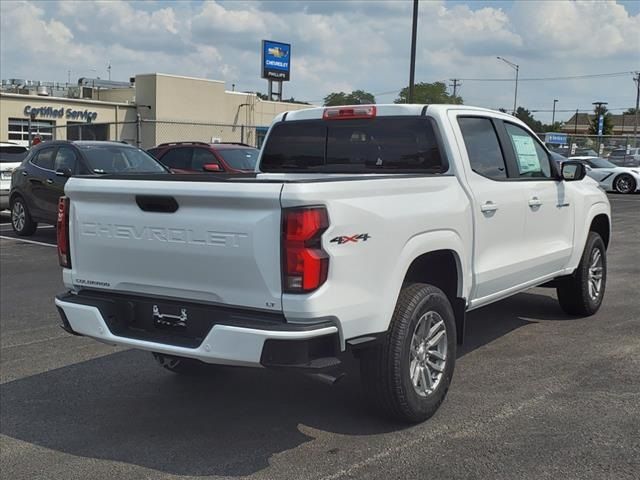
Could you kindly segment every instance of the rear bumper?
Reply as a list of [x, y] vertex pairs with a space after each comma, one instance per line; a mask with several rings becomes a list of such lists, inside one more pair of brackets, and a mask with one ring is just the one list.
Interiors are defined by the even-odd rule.
[[[64, 294], [56, 297], [55, 302], [61, 315], [61, 326], [69, 333], [90, 337], [104, 343], [196, 359], [206, 363], [257, 367], [261, 366], [309, 371], [324, 371], [340, 364], [337, 358], [340, 348], [338, 328], [326, 322], [309, 325], [286, 324], [257, 326], [233, 325], [211, 321], [211, 327], [198, 345], [186, 346], [182, 340], [174, 342], [166, 332], [159, 336], [148, 335], [152, 340], [141, 338], [132, 338], [133, 333], [115, 327], [115, 322], [122, 323], [122, 318], [114, 319], [111, 313], [123, 311], [116, 309], [109, 311], [110, 298], [98, 299], [88, 296]], [[210, 312], [212, 316], [220, 315], [219, 308], [211, 307]]]

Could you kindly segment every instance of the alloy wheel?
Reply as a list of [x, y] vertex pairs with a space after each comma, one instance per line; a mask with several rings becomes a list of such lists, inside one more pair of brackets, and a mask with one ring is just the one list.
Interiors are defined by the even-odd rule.
[[424, 398], [435, 391], [443, 377], [447, 358], [447, 334], [443, 318], [436, 311], [429, 311], [420, 317], [417, 323], [411, 340], [410, 351], [410, 362], [409, 373], [412, 384], [417, 394]]

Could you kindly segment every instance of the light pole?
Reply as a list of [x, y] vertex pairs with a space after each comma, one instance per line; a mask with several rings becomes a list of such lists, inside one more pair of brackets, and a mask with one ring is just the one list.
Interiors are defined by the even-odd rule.
[[514, 100], [513, 113], [514, 117], [516, 115], [517, 101], [518, 79], [519, 73], [519, 65], [512, 62], [500, 56], [495, 57], [504, 62], [515, 70], [516, 73], [515, 78], [515, 87]]
[[553, 101], [553, 105], [552, 122], [552, 129], [555, 123], [555, 114], [556, 104], [559, 100], [558, 99], [554, 99]]

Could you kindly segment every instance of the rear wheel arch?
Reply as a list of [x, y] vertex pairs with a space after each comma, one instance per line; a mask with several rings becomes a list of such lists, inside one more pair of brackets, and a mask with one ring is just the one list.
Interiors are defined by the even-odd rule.
[[424, 253], [415, 258], [408, 268], [403, 281], [403, 285], [414, 283], [421, 283], [435, 286], [441, 290], [447, 297], [453, 309], [455, 317], [458, 343], [462, 343], [464, 336], [464, 329], [466, 306], [466, 300], [464, 296], [464, 276], [462, 270], [462, 260], [456, 251], [448, 249], [442, 249]]
[[609, 217], [605, 214], [597, 214], [592, 220], [590, 224], [589, 231], [592, 231], [598, 233], [602, 239], [606, 248], [608, 248], [609, 243], [610, 239], [610, 221]]

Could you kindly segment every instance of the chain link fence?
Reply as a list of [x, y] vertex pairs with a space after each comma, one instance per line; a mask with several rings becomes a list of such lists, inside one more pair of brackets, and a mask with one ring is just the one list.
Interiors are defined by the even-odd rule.
[[32, 130], [30, 137], [32, 141], [38, 137], [41, 141], [52, 140], [103, 140], [124, 142], [147, 149], [163, 143], [197, 141], [210, 143], [223, 142], [235, 142], [260, 147], [269, 126], [238, 125], [173, 121], [163, 121], [139, 119], [131, 122], [91, 123], [77, 123], [69, 122], [65, 125], [53, 126]]
[[551, 150], [566, 157], [577, 156], [596, 156], [609, 159], [614, 163], [621, 166], [638, 166], [640, 160], [638, 157], [640, 145], [640, 136], [628, 135], [579, 135], [550, 132], [548, 133], [538, 133], [538, 135], [546, 144]]

